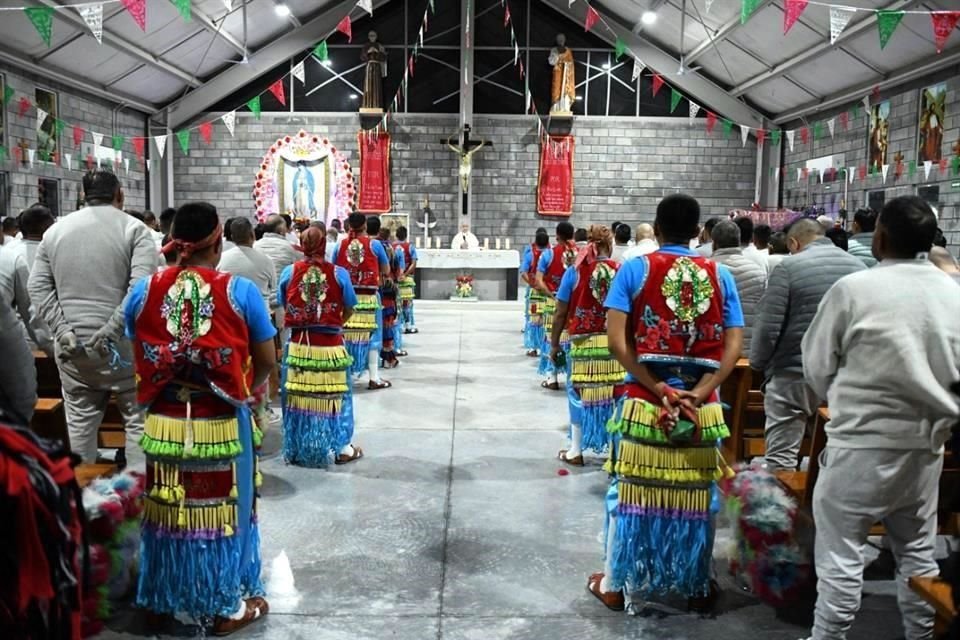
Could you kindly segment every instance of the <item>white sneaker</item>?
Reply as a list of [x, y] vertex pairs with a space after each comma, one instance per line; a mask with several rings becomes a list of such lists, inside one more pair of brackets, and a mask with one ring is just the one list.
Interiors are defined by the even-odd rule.
[[268, 412], [270, 424], [273, 425], [279, 425], [282, 421], [282, 410], [275, 408], [270, 408]]

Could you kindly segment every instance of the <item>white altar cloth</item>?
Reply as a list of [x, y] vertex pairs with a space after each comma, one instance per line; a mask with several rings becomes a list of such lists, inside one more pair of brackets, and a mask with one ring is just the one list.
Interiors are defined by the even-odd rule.
[[418, 249], [418, 268], [425, 269], [460, 269], [469, 270], [492, 269], [517, 269], [520, 265], [520, 253], [516, 250], [462, 250], [440, 249]]

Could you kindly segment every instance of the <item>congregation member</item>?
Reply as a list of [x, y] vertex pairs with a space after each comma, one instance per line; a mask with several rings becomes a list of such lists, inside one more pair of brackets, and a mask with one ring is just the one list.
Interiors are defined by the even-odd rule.
[[415, 306], [415, 290], [416, 284], [414, 276], [419, 256], [415, 245], [408, 240], [408, 229], [404, 226], [399, 226], [396, 231], [397, 242], [393, 246], [402, 253], [404, 268], [399, 281], [399, 287], [401, 303], [401, 327], [404, 334], [415, 334], [420, 332], [416, 326], [414, 304]]
[[282, 216], [274, 214], [268, 217], [264, 223], [264, 232], [262, 238], [254, 242], [254, 248], [268, 257], [274, 264], [277, 282], [284, 269], [299, 259], [299, 255], [292, 244], [287, 238], [287, 228], [285, 220]]
[[712, 260], [727, 267], [734, 277], [741, 305], [744, 321], [742, 346], [744, 355], [749, 356], [753, 326], [755, 322], [759, 303], [766, 286], [767, 274], [757, 263], [745, 257], [740, 246], [740, 230], [734, 222], [728, 220], [719, 223], [714, 227], [711, 235], [713, 244]]
[[0, 250], [0, 304], [15, 311], [19, 318], [19, 325], [16, 329], [17, 335], [22, 337], [25, 345], [28, 339], [50, 357], [54, 357], [53, 342], [49, 332], [38, 317], [35, 305], [32, 305], [28, 289], [30, 270], [26, 259], [21, 251], [23, 244], [22, 242], [15, 246]]
[[161, 235], [161, 239], [157, 247], [158, 252], [169, 242], [173, 219], [176, 214], [176, 208], [167, 208], [160, 212], [158, 219], [158, 225]]
[[[326, 233], [326, 253], [325, 257], [327, 261], [332, 263], [332, 258], [339, 241], [339, 233], [336, 227], [331, 224]], [[333, 222], [339, 222], [338, 220], [334, 220]]]
[[233, 241], [232, 228], [232, 222], [238, 218], [232, 217], [223, 222], [223, 254], [225, 254], [232, 249], [236, 247], [236, 243]]
[[35, 204], [22, 212], [20, 216], [20, 231], [22, 238], [17, 242], [5, 247], [3, 251], [8, 251], [22, 256], [26, 262], [28, 270], [32, 269], [36, 256], [37, 250], [46, 230], [52, 226], [55, 221], [50, 209], [43, 205]]
[[614, 279], [606, 300], [609, 349], [627, 372], [626, 384], [608, 431], [613, 435], [610, 458], [605, 469], [613, 475], [607, 495], [606, 552], [604, 571], [590, 576], [587, 589], [611, 610], [624, 610], [625, 588], [644, 597], [671, 593], [687, 597], [690, 609], [702, 611], [711, 608], [720, 590], [711, 578], [714, 531], [711, 503], [716, 481], [722, 476], [718, 442], [729, 435], [717, 390], [733, 369], [741, 353], [743, 320], [736, 285], [728, 269], [703, 257], [689, 247], [689, 239], [699, 232], [700, 207], [695, 198], [679, 193], [665, 197], [656, 208], [655, 229], [661, 250], [623, 264]]
[[946, 249], [938, 246], [933, 246], [930, 251], [929, 256], [930, 261], [940, 269], [946, 273], [956, 282], [960, 285], [960, 265], [953, 255], [949, 253]]
[[367, 217], [361, 213], [353, 213], [348, 217], [349, 234], [334, 252], [334, 264], [347, 270], [357, 297], [357, 303], [351, 316], [344, 324], [344, 335], [345, 343], [353, 361], [351, 373], [358, 376], [368, 371], [368, 390], [378, 390], [392, 387], [392, 383], [381, 378], [379, 371], [380, 351], [383, 345], [383, 324], [382, 309], [378, 293], [381, 283], [389, 279], [389, 260], [386, 252], [379, 240], [370, 237], [367, 233]]
[[754, 226], [753, 237], [753, 245], [759, 253], [765, 257], [769, 256], [769, 242], [773, 232], [771, 227], [766, 224], [759, 224]]
[[635, 232], [635, 244], [624, 252], [623, 259], [625, 261], [652, 253], [658, 250], [659, 246], [656, 240], [653, 226], [648, 223], [641, 223], [637, 225]]
[[[573, 239], [574, 228], [571, 223], [565, 221], [557, 224], [555, 234], [556, 244], [542, 252], [537, 264], [536, 287], [544, 297], [542, 309], [544, 339], [540, 348], [540, 360], [538, 373], [546, 377], [540, 387], [559, 392], [558, 371], [550, 355], [551, 348], [550, 343], [556, 306], [556, 295], [565, 271], [574, 264], [578, 251]], [[561, 336], [561, 344], [565, 345], [568, 339], [565, 329]]]
[[801, 342], [825, 293], [841, 278], [866, 268], [860, 260], [838, 248], [824, 236], [823, 226], [813, 219], [800, 219], [792, 224], [786, 238], [792, 255], [778, 266], [769, 277], [766, 291], [760, 301], [751, 339], [750, 362], [752, 369], [763, 372], [764, 383], [765, 441], [765, 464], [771, 470], [791, 470], [797, 467], [801, 445], [809, 421], [821, 403], [814, 390], [804, 379], [802, 363]]
[[143, 221], [150, 231], [150, 233], [155, 242], [161, 242], [164, 234], [160, 231], [159, 222], [156, 215], [150, 211], [144, 211], [143, 216]]
[[877, 265], [877, 260], [872, 251], [874, 235], [878, 216], [877, 212], [871, 209], [859, 209], [855, 212], [852, 227], [853, 234], [848, 241], [848, 252], [860, 259], [868, 268]]
[[292, 245], [297, 245], [299, 241], [298, 229], [295, 227], [295, 223], [291, 215], [285, 213], [280, 215], [284, 221], [284, 236], [288, 243]]
[[757, 264], [767, 272], [767, 255], [761, 253], [753, 242], [754, 228], [754, 223], [752, 219], [746, 216], [742, 216], [733, 220], [740, 230], [740, 244], [742, 251], [742, 255]]
[[769, 246], [769, 254], [767, 257], [767, 274], [772, 273], [775, 267], [781, 263], [783, 259], [789, 255], [789, 251], [787, 247], [787, 234], [782, 230], [771, 235]]
[[[0, 352], [3, 356], [3, 366], [0, 366], [0, 417], [9, 424], [29, 425], [33, 417], [37, 400], [37, 376], [34, 356], [27, 341], [27, 335], [21, 320], [14, 307], [5, 303], [0, 305]], [[0, 261], [3, 261], [3, 250], [0, 248]]]
[[18, 218], [13, 216], [7, 216], [0, 224], [0, 243], [5, 249], [13, 247], [20, 242], [19, 232], [20, 233]]
[[715, 217], [712, 217], [705, 222], [699, 236], [700, 245], [697, 248], [697, 252], [702, 256], [707, 258], [711, 257], [713, 248], [712, 237], [712, 230], [721, 220]]
[[373, 216], [367, 219], [367, 233], [373, 238], [377, 238], [388, 257], [388, 277], [381, 280], [379, 291], [383, 332], [380, 353], [381, 365], [385, 370], [399, 367], [399, 358], [408, 354], [402, 350], [402, 332], [398, 333], [399, 321], [399, 293], [397, 284], [404, 268], [401, 252], [395, 250], [390, 240], [391, 236], [390, 229], [382, 225], [379, 217]]
[[[551, 358], [555, 363], [563, 352], [566, 368], [566, 388], [570, 421], [569, 448], [560, 451], [557, 457], [568, 465], [584, 466], [583, 452], [587, 450], [602, 454], [607, 448], [606, 425], [613, 412], [615, 387], [623, 382], [625, 372], [609, 351], [606, 330], [606, 313], [603, 305], [619, 264], [611, 259], [613, 236], [607, 227], [593, 224], [588, 233], [588, 244], [580, 251], [573, 266], [564, 273], [557, 295], [557, 303], [551, 337]], [[569, 334], [569, 343], [566, 349], [561, 348], [561, 336], [564, 330]]]
[[937, 222], [928, 204], [917, 196], [902, 196], [885, 203], [872, 234], [872, 246], [879, 265], [840, 279], [823, 298], [802, 343], [804, 376], [818, 398], [828, 401], [830, 419], [825, 428], [827, 439], [812, 503], [816, 525], [815, 556], [817, 595], [812, 640], [844, 640], [860, 607], [865, 548], [871, 527], [882, 522], [897, 566], [897, 599], [907, 640], [934, 638], [934, 610], [907, 585], [908, 578], [939, 575], [936, 559], [938, 498], [944, 447], [960, 415], [960, 408], [951, 388], [960, 378], [960, 297], [952, 280], [927, 260]]
[[527, 357], [538, 357], [546, 338], [544, 330], [544, 319], [542, 311], [547, 299], [545, 295], [537, 286], [537, 271], [540, 257], [549, 247], [549, 236], [545, 228], [541, 227], [536, 230], [534, 241], [525, 247], [520, 266], [520, 277], [527, 286], [524, 335], [524, 346], [527, 350]]
[[583, 228], [577, 228], [574, 234], [574, 242], [579, 249], [581, 249], [587, 245], [589, 240], [589, 233], [587, 229]]
[[220, 257], [219, 270], [246, 278], [255, 284], [262, 297], [267, 308], [271, 310], [279, 306], [276, 301], [277, 279], [274, 262], [261, 252], [254, 248], [254, 234], [252, 222], [243, 216], [229, 219], [224, 226], [230, 226], [234, 247], [228, 250], [224, 250]]
[[631, 229], [628, 225], [620, 223], [613, 232], [614, 240], [612, 251], [611, 259], [619, 264], [623, 262], [625, 252], [630, 248], [631, 238]]
[[142, 445], [147, 457], [147, 480], [141, 537], [137, 605], [156, 614], [171, 616], [183, 612], [199, 622], [211, 618], [214, 635], [226, 635], [262, 618], [269, 610], [260, 576], [260, 543], [256, 499], [261, 480], [256, 452], [262, 436], [251, 418], [250, 392], [265, 383], [276, 362], [273, 327], [259, 291], [252, 281], [217, 270], [222, 250], [222, 229], [215, 206], [199, 202], [182, 205], [174, 218], [172, 248], [178, 255], [178, 264], [136, 283], [125, 303], [126, 331], [134, 345], [138, 381], [137, 398], [146, 411], [146, 427]]
[[347, 270], [326, 261], [326, 234], [313, 226], [300, 235], [304, 258], [284, 270], [279, 286], [278, 301], [284, 307], [287, 325], [292, 331], [284, 350], [283, 387], [283, 456], [288, 463], [310, 467], [325, 467], [332, 455], [336, 465], [348, 464], [363, 456], [363, 450], [351, 443], [354, 430], [352, 387], [350, 376], [351, 358], [343, 340], [343, 328], [358, 302]]
[[[129, 442], [137, 443], [143, 428], [142, 415], [137, 404], [131, 345], [124, 335], [122, 301], [135, 283], [156, 271], [158, 261], [155, 243], [146, 226], [123, 212], [124, 195], [117, 177], [112, 172], [97, 169], [86, 174], [82, 181], [87, 206], [65, 217], [46, 231], [38, 247], [28, 286], [30, 298], [53, 337], [55, 357], [60, 376], [71, 449], [87, 463], [97, 460], [97, 433], [110, 397], [115, 396]], [[121, 448], [119, 463], [126, 460]]]
[[837, 247], [844, 251], [848, 251], [849, 247], [849, 243], [847, 233], [841, 228], [835, 226], [826, 231], [825, 236], [827, 238]]

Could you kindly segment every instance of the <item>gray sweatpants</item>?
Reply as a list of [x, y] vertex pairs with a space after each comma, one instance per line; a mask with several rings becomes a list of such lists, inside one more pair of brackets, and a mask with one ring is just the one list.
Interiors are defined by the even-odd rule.
[[809, 419], [814, 415], [819, 405], [819, 400], [814, 392], [805, 381], [802, 373], [780, 372], [774, 374], [764, 388], [765, 434], [765, 462], [771, 470], [796, 468], [801, 447]]
[[821, 469], [814, 492], [813, 509], [816, 528], [815, 562], [819, 583], [812, 640], [844, 640], [860, 606], [864, 565], [863, 550], [871, 527], [879, 521], [884, 525], [898, 569], [897, 582], [898, 601], [907, 640], [931, 640], [933, 636], [934, 611], [906, 585], [909, 577], [939, 575], [935, 557], [938, 495], [943, 456], [920, 450], [846, 449], [827, 446], [821, 458]]
[[78, 455], [87, 463], [95, 462], [98, 456], [97, 437], [111, 394], [116, 394], [119, 411], [122, 416], [128, 445], [135, 449], [143, 433], [144, 421], [143, 415], [136, 401], [136, 388], [130, 343], [124, 339], [118, 346], [120, 356], [126, 366], [116, 369], [111, 368], [111, 356], [104, 357], [89, 351], [69, 360], [62, 360], [57, 346], [56, 359], [61, 379], [65, 411], [71, 450]]

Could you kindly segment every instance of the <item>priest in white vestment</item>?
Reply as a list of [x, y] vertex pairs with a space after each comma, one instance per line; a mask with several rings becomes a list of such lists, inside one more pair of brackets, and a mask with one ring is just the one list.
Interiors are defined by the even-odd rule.
[[479, 249], [480, 243], [478, 239], [470, 230], [469, 224], [463, 224], [461, 227], [461, 231], [453, 237], [451, 244], [451, 249], [456, 250], [474, 250]]

